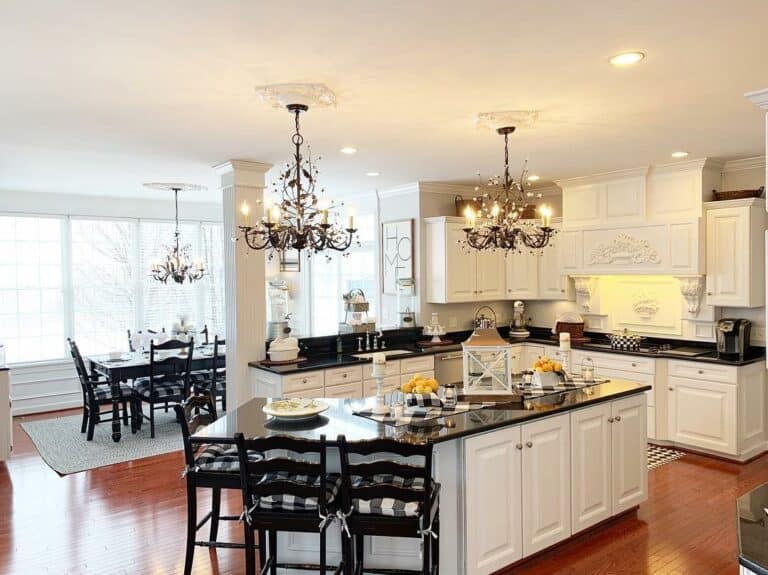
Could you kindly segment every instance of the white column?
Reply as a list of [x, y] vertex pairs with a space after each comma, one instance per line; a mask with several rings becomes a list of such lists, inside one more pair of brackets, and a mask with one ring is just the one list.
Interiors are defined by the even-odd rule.
[[[254, 396], [249, 380], [248, 362], [264, 359], [265, 353], [266, 319], [265, 280], [265, 252], [250, 250], [242, 239], [236, 242], [226, 241], [224, 251], [227, 366], [227, 397], [228, 409], [233, 409]], [[239, 237], [237, 226], [241, 224], [240, 206], [244, 200], [251, 208], [251, 217], [253, 222], [262, 215], [261, 202], [265, 181], [265, 174], [273, 165], [253, 161], [231, 160], [214, 167], [220, 177], [220, 187], [223, 197], [223, 235], [225, 239]]]

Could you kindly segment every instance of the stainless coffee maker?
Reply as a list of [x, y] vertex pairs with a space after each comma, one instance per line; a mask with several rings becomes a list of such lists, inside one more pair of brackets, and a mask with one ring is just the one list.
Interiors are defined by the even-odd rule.
[[716, 331], [718, 356], [724, 355], [729, 356], [737, 356], [742, 360], [749, 349], [751, 326], [751, 322], [746, 319], [733, 319], [725, 318], [718, 321]]

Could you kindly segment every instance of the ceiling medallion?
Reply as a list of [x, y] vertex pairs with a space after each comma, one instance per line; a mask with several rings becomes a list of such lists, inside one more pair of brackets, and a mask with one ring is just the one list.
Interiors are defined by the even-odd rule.
[[479, 204], [477, 211], [468, 206], [465, 212], [466, 223], [464, 230], [467, 238], [462, 242], [470, 248], [478, 250], [495, 249], [521, 252], [523, 245], [533, 250], [545, 248], [556, 231], [551, 225], [552, 212], [550, 206], [539, 205], [540, 223], [534, 219], [522, 218], [528, 206], [528, 198], [532, 195], [524, 188], [527, 172], [527, 159], [524, 165], [520, 179], [516, 181], [510, 176], [509, 165], [508, 136], [515, 131], [514, 125], [497, 128], [498, 133], [504, 136], [504, 172], [502, 177], [497, 176], [489, 179], [487, 185], [487, 191], [473, 199]]
[[179, 215], [178, 204], [178, 192], [183, 191], [198, 191], [207, 190], [205, 186], [195, 184], [175, 183], [162, 183], [154, 182], [143, 184], [146, 188], [155, 190], [168, 191], [173, 191], [175, 206], [175, 228], [173, 245], [168, 247], [168, 253], [163, 261], [156, 261], [152, 263], [151, 274], [154, 279], [163, 283], [167, 283], [169, 279], [178, 284], [182, 284], [186, 281], [191, 283], [205, 277], [205, 267], [202, 259], [194, 259], [190, 256], [191, 248], [190, 244], [180, 245]]
[[334, 108], [337, 102], [335, 93], [323, 83], [285, 83], [257, 86], [255, 88], [256, 94], [266, 103], [275, 108], [284, 108], [296, 102], [303, 102], [308, 106], [315, 108], [329, 107]]
[[336, 215], [337, 204], [327, 198], [323, 187], [316, 194], [316, 180], [319, 173], [309, 152], [305, 158], [301, 149], [304, 139], [300, 132], [300, 113], [308, 111], [308, 106], [301, 104], [288, 104], [287, 109], [295, 116], [295, 132], [291, 138], [294, 145], [293, 161], [286, 164], [277, 182], [273, 184], [273, 191], [280, 195], [280, 200], [274, 204], [269, 196], [265, 195], [263, 218], [254, 225], [250, 224], [250, 207], [245, 201], [241, 206], [242, 223], [239, 228], [249, 248], [256, 250], [270, 249], [269, 258], [273, 257], [273, 251], [304, 250], [316, 253], [327, 250], [343, 252], [350, 248], [357, 230], [354, 226], [354, 217], [349, 215], [346, 227], [329, 222], [329, 215]]
[[500, 128], [508, 126], [514, 126], [522, 128], [529, 128], [533, 126], [538, 119], [538, 111], [534, 110], [509, 110], [505, 111], [500, 111], [482, 112], [477, 115], [476, 122], [492, 130], [496, 131]]

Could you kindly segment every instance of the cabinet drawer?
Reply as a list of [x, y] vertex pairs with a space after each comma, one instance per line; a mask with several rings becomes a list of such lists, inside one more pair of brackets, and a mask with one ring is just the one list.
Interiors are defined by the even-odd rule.
[[324, 384], [324, 374], [322, 370], [317, 371], [305, 372], [287, 375], [281, 379], [283, 396], [287, 397], [286, 394], [314, 388], [322, 388]]
[[325, 386], [329, 386], [345, 384], [353, 382], [358, 382], [362, 381], [362, 366], [358, 365], [351, 366], [329, 369], [325, 370]]
[[306, 389], [298, 391], [283, 393], [283, 398], [322, 398], [324, 391], [322, 387]]
[[344, 398], [353, 399], [362, 397], [362, 382], [353, 382], [349, 383], [337, 385], [327, 386], [326, 385], [324, 397], [329, 398]]
[[[400, 376], [400, 381], [402, 385], [406, 383], [416, 374], [404, 374]], [[434, 371], [420, 371], [421, 375], [426, 379], [433, 378], [435, 377]]]
[[427, 371], [434, 370], [434, 357], [432, 354], [427, 356], [409, 358], [401, 360], [401, 368], [400, 372], [403, 374], [410, 374]]
[[[398, 389], [401, 383], [400, 379], [400, 375], [393, 375], [384, 378], [383, 385], [385, 393], [389, 393]], [[366, 379], [363, 383], [363, 393], [364, 397], [376, 396], [377, 391], [376, 380], [370, 379]]]
[[601, 368], [619, 370], [638, 373], [651, 374], [655, 374], [655, 359], [651, 358], [621, 354], [595, 353], [583, 350], [572, 350], [572, 364], [577, 370], [584, 358], [591, 358], [595, 364], [595, 370], [597, 374], [601, 374]]
[[670, 360], [668, 364], [668, 372], [669, 376], [682, 377], [693, 379], [708, 381], [714, 381], [737, 384], [737, 368], [733, 366], [720, 365], [716, 364], [706, 364], [698, 362], [674, 360]]
[[[387, 360], [385, 373], [385, 377], [396, 375], [400, 374], [400, 360]], [[369, 363], [362, 366], [362, 376], [363, 380], [373, 379], [372, 371], [373, 369], [373, 364]]]
[[653, 388], [646, 392], [647, 396], [647, 404], [650, 406], [655, 406], [655, 391], [654, 387], [655, 379], [655, 375], [614, 369], [610, 369], [598, 366], [596, 371], [598, 376], [605, 377], [612, 379], [624, 380], [643, 385], [649, 385]]

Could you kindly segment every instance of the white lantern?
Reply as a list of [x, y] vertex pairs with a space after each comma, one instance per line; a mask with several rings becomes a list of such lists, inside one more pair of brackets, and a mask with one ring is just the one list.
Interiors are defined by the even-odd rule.
[[463, 350], [464, 394], [513, 393], [511, 374], [512, 365], [511, 358], [511, 345], [501, 337], [495, 327], [476, 328], [472, 335], [462, 344]]

